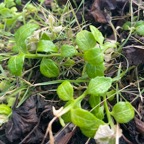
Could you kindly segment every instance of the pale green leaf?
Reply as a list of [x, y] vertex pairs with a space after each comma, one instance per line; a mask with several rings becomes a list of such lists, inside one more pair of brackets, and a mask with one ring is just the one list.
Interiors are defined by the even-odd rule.
[[96, 66], [100, 64], [101, 63], [103, 63], [104, 59], [103, 60], [103, 56], [104, 58], [102, 50], [99, 48], [94, 48], [90, 49], [86, 51], [85, 50], [84, 57], [85, 61], [86, 61], [91, 64]]
[[97, 125], [97, 129], [99, 126], [100, 125], [104, 123], [104, 122], [96, 118], [93, 114], [86, 110], [79, 108], [75, 108], [77, 109], [72, 109], [71, 112], [71, 117], [72, 121], [75, 125], [80, 127], [83, 128], [90, 128], [94, 126], [95, 125]]
[[91, 25], [90, 24], [90, 29], [96, 41], [101, 45], [103, 44], [104, 40], [104, 38], [101, 32], [95, 27]]
[[22, 75], [22, 71], [24, 62], [25, 56], [24, 54], [21, 54], [13, 56], [9, 59], [8, 64], [8, 68], [12, 74], [13, 74], [17, 76], [21, 76]]
[[96, 45], [96, 41], [92, 34], [89, 32], [85, 30], [81, 31], [76, 35], [76, 42], [80, 50], [81, 49], [83, 51], [85, 51], [89, 49], [94, 47]]
[[69, 81], [65, 81], [60, 85], [59, 86], [57, 90], [57, 93], [60, 99], [62, 99], [64, 101], [68, 101], [73, 99], [73, 87], [70, 83]]
[[88, 63], [86, 65], [86, 71], [87, 75], [91, 78], [95, 78], [97, 76], [104, 76], [104, 72], [105, 68], [104, 63], [100, 63], [99, 65], [95, 66]]
[[15, 36], [15, 40], [17, 48], [18, 49], [14, 49], [18, 52], [19, 51], [21, 51], [25, 53], [27, 52], [26, 45], [26, 39], [33, 34], [34, 31], [40, 27], [36, 24], [33, 24], [29, 23], [27, 24], [26, 24], [22, 26], [16, 31]]
[[45, 76], [50, 78], [55, 77], [57, 77], [59, 74], [59, 69], [57, 65], [53, 60], [45, 58], [43, 58], [40, 65], [40, 72]]
[[56, 46], [52, 41], [48, 40], [41, 40], [38, 42], [37, 51], [40, 52], [58, 52], [58, 50]]
[[144, 36], [144, 24], [142, 25], [140, 25], [136, 27], [136, 33], [141, 36]]
[[128, 102], [117, 102], [119, 103], [115, 104], [113, 108], [111, 113], [112, 115], [118, 123], [127, 123], [131, 120], [133, 119], [135, 114], [134, 113], [134, 109], [132, 105]]
[[9, 115], [11, 112], [11, 108], [5, 104], [0, 104], [0, 114]]
[[66, 44], [62, 46], [61, 49], [61, 56], [64, 57], [71, 57], [75, 55], [76, 55], [77, 51], [78, 50], [74, 49], [76, 48], [70, 45], [66, 45]]
[[88, 93], [96, 96], [103, 96], [108, 90], [111, 86], [112, 84], [112, 79], [109, 77], [105, 77], [101, 76], [103, 77], [97, 77], [93, 79], [91, 79], [89, 84], [88, 87]]

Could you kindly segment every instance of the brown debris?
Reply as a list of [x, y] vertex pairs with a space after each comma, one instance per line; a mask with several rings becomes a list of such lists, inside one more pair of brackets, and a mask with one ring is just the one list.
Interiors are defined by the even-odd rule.
[[[38, 96], [32, 96], [27, 100], [26, 100], [24, 104], [18, 108], [14, 109], [10, 120], [8, 122], [5, 127], [5, 131], [7, 139], [11, 142], [13, 142], [16, 140], [24, 138], [28, 133], [32, 131], [35, 126], [39, 121], [39, 111], [44, 110], [46, 105], [46, 103], [42, 97]], [[42, 131], [38, 126], [30, 137], [30, 139], [27, 139], [27, 142], [32, 143], [38, 142], [39, 143], [42, 139], [44, 135], [44, 131], [42, 134]]]
[[124, 54], [128, 60], [129, 64], [131, 65], [135, 65], [144, 64], [144, 49], [138, 48], [133, 47], [135, 46], [128, 46], [123, 49], [124, 53]]

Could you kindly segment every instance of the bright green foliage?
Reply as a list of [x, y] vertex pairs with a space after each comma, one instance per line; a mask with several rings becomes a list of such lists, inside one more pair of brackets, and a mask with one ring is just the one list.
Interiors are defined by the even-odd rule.
[[97, 76], [104, 76], [104, 72], [105, 68], [104, 63], [102, 63], [96, 66], [92, 65], [88, 63], [86, 65], [86, 71], [87, 75], [91, 78], [95, 78]]
[[93, 79], [91, 79], [89, 84], [88, 87], [88, 93], [96, 96], [103, 96], [108, 90], [111, 86], [112, 84], [112, 79], [109, 77], [105, 77], [101, 76], [103, 77], [97, 77]]
[[10, 81], [6, 80], [1, 80], [0, 83], [0, 91], [3, 92], [7, 90], [10, 86], [11, 85]]
[[61, 56], [64, 57], [71, 57], [75, 55], [76, 55], [77, 51], [78, 50], [74, 49], [76, 48], [70, 45], [63, 45], [61, 48]]
[[89, 32], [85, 30], [81, 31], [76, 35], [76, 42], [80, 50], [85, 51], [94, 47], [95, 47], [96, 43], [96, 41], [91, 32]]
[[21, 76], [22, 75], [22, 71], [25, 57], [25, 55], [21, 53], [21, 54], [13, 56], [9, 59], [8, 63], [8, 67], [11, 73], [15, 75], [16, 76]]
[[55, 77], [57, 77], [59, 74], [59, 69], [56, 63], [52, 60], [47, 58], [43, 58], [40, 65], [40, 72], [45, 76], [50, 78]]
[[56, 46], [52, 41], [48, 40], [41, 40], [38, 42], [37, 51], [38, 52], [58, 52], [58, 50]]
[[91, 25], [90, 24], [90, 29], [96, 41], [101, 45], [103, 44], [104, 40], [104, 38], [101, 32], [95, 27]]
[[[100, 125], [104, 124], [104, 122], [98, 119], [92, 114], [90, 112], [80, 108], [76, 108], [78, 109], [72, 109], [71, 112], [71, 117], [72, 121], [75, 125], [80, 127], [81, 128], [83, 133], [88, 136], [91, 137], [93, 137], [94, 136], [96, 131]], [[89, 133], [86, 133], [86, 130], [89, 130]]]
[[128, 21], [125, 23], [124, 24], [122, 27], [124, 30], [129, 30], [131, 26], [131, 22], [129, 21]]
[[136, 27], [136, 33], [141, 36], [144, 36], [144, 22], [143, 25], [140, 25]]
[[90, 106], [95, 109], [92, 110], [92, 113], [98, 118], [102, 120], [104, 117], [104, 108], [105, 107], [101, 106], [100, 105], [101, 100], [100, 97], [97, 96], [97, 97], [93, 95], [91, 95], [89, 99]]
[[11, 112], [11, 108], [8, 106], [4, 104], [0, 104], [0, 114], [9, 115]]
[[126, 123], [133, 119], [134, 117], [134, 109], [132, 105], [128, 102], [118, 102], [113, 108], [111, 113], [112, 115], [118, 123]]
[[15, 4], [14, 0], [4, 0], [4, 3], [7, 8], [12, 8], [10, 7], [15, 6]]
[[89, 62], [91, 64], [96, 66], [101, 64], [99, 63], [103, 63], [103, 54], [100, 48], [93, 48], [91, 49], [90, 49], [86, 51], [85, 50], [84, 57], [85, 61]]
[[36, 24], [33, 24], [30, 23], [26, 24], [22, 26], [16, 31], [15, 35], [16, 49], [14, 49], [18, 52], [19, 51], [23, 51], [21, 52], [27, 53], [26, 42], [27, 38], [32, 35], [35, 30], [39, 28], [40, 27]]
[[8, 105], [4, 104], [0, 104], [0, 126], [4, 123], [8, 121], [8, 117], [11, 113], [12, 111], [10, 107]]
[[100, 105], [101, 99], [101, 98], [97, 96], [97, 98], [95, 95], [91, 95], [89, 99], [89, 103], [92, 108], [96, 107], [97, 108], [98, 108], [100, 107], [99, 103]]
[[132, 23], [129, 21], [128, 21], [123, 25], [123, 29], [126, 30], [130, 30], [131, 26], [133, 26], [134, 30], [133, 31], [134, 35], [135, 33], [141, 36], [144, 36], [144, 21], [140, 20], [141, 21], [137, 21]]
[[60, 85], [59, 86], [57, 89], [57, 91], [59, 98], [63, 100], [64, 101], [74, 100], [73, 99], [73, 87], [70, 83], [69, 81], [65, 81]]

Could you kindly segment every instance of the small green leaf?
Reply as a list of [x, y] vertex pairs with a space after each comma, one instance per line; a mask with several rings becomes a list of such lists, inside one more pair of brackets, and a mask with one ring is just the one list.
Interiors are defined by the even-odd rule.
[[16, 98], [17, 97], [7, 97], [7, 104], [10, 108], [11, 107], [14, 105]]
[[75, 125], [80, 127], [83, 128], [90, 128], [94, 126], [95, 125], [96, 125], [98, 129], [99, 125], [104, 124], [104, 122], [96, 118], [93, 114], [86, 110], [79, 108], [75, 108], [77, 109], [72, 109], [71, 112], [71, 117], [72, 121]]
[[96, 45], [96, 41], [92, 34], [90, 34], [92, 33], [85, 30], [82, 31], [80, 31], [76, 36], [76, 42], [80, 50], [81, 49], [83, 51], [85, 51], [89, 49], [94, 47]]
[[104, 63], [100, 63], [99, 65], [95, 66], [88, 63], [86, 65], [86, 71], [87, 75], [91, 78], [95, 78], [97, 76], [104, 76], [104, 72], [105, 68]]
[[7, 8], [11, 8], [11, 7], [15, 6], [15, 4], [14, 0], [4, 0], [5, 5]]
[[100, 106], [98, 109], [94, 109], [92, 112], [98, 119], [103, 120], [104, 118], [105, 113], [104, 112], [104, 106]]
[[9, 115], [11, 112], [11, 108], [8, 106], [4, 104], [0, 104], [0, 114]]
[[132, 22], [128, 21], [125, 23], [124, 24], [122, 27], [124, 30], [130, 30], [131, 24], [131, 23]]
[[136, 27], [144, 25], [144, 21], [142, 20], [135, 22], [135, 27]]
[[88, 87], [88, 93], [96, 96], [103, 96], [103, 94], [105, 94], [111, 86], [112, 84], [112, 79], [109, 77], [105, 77], [101, 76], [103, 77], [97, 77], [93, 79], [91, 79], [89, 84]]
[[69, 58], [62, 64], [66, 67], [72, 67], [75, 63], [76, 62], [72, 59]]
[[93, 48], [91, 49], [90, 49], [86, 51], [85, 50], [84, 57], [85, 61], [89, 62], [91, 64], [96, 66], [100, 64], [101, 62], [102, 64], [104, 60], [103, 59], [104, 55], [103, 57], [103, 53], [102, 50], [99, 48]]
[[106, 50], [110, 48], [116, 48], [117, 46], [117, 42], [113, 41], [108, 41], [104, 43], [102, 47], [105, 51]]
[[50, 40], [50, 37], [46, 34], [48, 33], [42, 33], [40, 40]]
[[136, 27], [136, 33], [141, 36], [144, 36], [144, 24], [142, 25], [140, 25]]
[[57, 93], [60, 99], [62, 99], [64, 101], [68, 101], [73, 99], [73, 87], [70, 83], [69, 81], [65, 81], [60, 85], [59, 86], [57, 90]]
[[38, 46], [37, 51], [40, 52], [58, 52], [58, 50], [56, 46], [52, 41], [48, 40], [41, 40], [38, 42]]
[[9, 59], [8, 64], [8, 68], [12, 74], [16, 75], [17, 76], [21, 76], [22, 75], [22, 71], [24, 62], [25, 56], [24, 54], [18, 54], [20, 55], [13, 56]]
[[112, 115], [118, 123], [127, 123], [134, 118], [134, 109], [132, 105], [128, 102], [118, 102], [113, 108], [111, 113]]
[[76, 55], [77, 51], [75, 48], [75, 47], [68, 45], [63, 45], [61, 48], [61, 56], [64, 57], [71, 57], [75, 55]]
[[103, 44], [104, 38], [101, 32], [95, 27], [91, 25], [90, 24], [90, 29], [96, 41], [101, 45]]
[[115, 90], [112, 90], [106, 93], [106, 94], [109, 101], [112, 101], [114, 99], [116, 92]]
[[50, 59], [44, 58], [43, 58], [40, 65], [40, 72], [45, 76], [49, 78], [56, 77], [59, 75], [59, 69], [54, 61]]
[[26, 45], [26, 39], [30, 36], [31, 36], [33, 32], [37, 29], [38, 29], [39, 26], [37, 24], [33, 24], [30, 23], [26, 24], [22, 26], [17, 30], [15, 34], [15, 38], [17, 49], [14, 49], [18, 51], [16, 52], [21, 51], [25, 53], [27, 52]]
[[99, 108], [101, 106], [99, 105], [101, 101], [100, 97], [97, 97], [93, 95], [91, 95], [89, 99], [89, 103], [92, 108], [96, 107]]
[[100, 104], [101, 100], [100, 97], [97, 96], [97, 97], [93, 95], [91, 95], [89, 99], [90, 106], [95, 109], [92, 110], [92, 112], [97, 118], [102, 119], [104, 118], [104, 108], [102, 105], [100, 108]]
[[98, 128], [97, 125], [92, 126], [94, 127], [86, 128], [80, 128], [81, 132], [86, 136], [90, 138], [94, 138], [96, 132]]
[[[75, 108], [77, 109], [72, 109], [71, 112], [71, 119], [73, 123], [77, 126], [81, 128], [82, 132], [87, 136], [92, 137], [95, 135], [96, 131], [97, 130], [99, 126], [104, 124], [104, 122], [95, 117], [93, 114], [86, 110], [79, 108]], [[84, 131], [89, 130], [90, 133], [89, 134]]]

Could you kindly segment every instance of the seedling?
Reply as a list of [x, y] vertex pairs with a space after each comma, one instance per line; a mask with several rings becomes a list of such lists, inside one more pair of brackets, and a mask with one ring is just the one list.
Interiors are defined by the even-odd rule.
[[[20, 91], [24, 96], [28, 94], [28, 89], [41, 84], [31, 84], [26, 81], [17, 81], [25, 76], [25, 62], [27, 59], [30, 63], [32, 59], [37, 59], [39, 64], [37, 67], [43, 76], [50, 78], [55, 78], [55, 81], [45, 82], [49, 84], [54, 84], [61, 83], [57, 89], [57, 93], [59, 98], [67, 103], [59, 110], [55, 110], [53, 107], [54, 119], [50, 123], [47, 130], [46, 137], [48, 132], [50, 133], [50, 139], [52, 139], [51, 127], [54, 120], [59, 119], [62, 125], [68, 122], [72, 122], [81, 129], [82, 133], [88, 137], [97, 139], [98, 141], [104, 139], [108, 144], [115, 136], [116, 131], [115, 128], [115, 123], [126, 123], [134, 118], [134, 107], [128, 102], [119, 100], [111, 109], [108, 104], [110, 98], [114, 98], [116, 93], [114, 89], [113, 90], [115, 83], [116, 85], [123, 75], [123, 73], [114, 78], [105, 76], [105, 72], [106, 68], [104, 59], [105, 53], [109, 48], [116, 48], [118, 44], [111, 42], [105, 42], [102, 33], [94, 26], [90, 25], [90, 31], [82, 30], [77, 33], [75, 41], [70, 44], [64, 43], [55, 42], [60, 33], [63, 29], [62, 25], [55, 25], [55, 20], [53, 16], [49, 13], [47, 27], [42, 28], [38, 23], [33, 20], [28, 22], [22, 26], [14, 33], [14, 37], [13, 42], [14, 45], [11, 51], [8, 55], [4, 54], [2, 56], [1, 61], [8, 60], [8, 69], [15, 83], [19, 83], [22, 85], [17, 89], [15, 91], [15, 95], [19, 96]], [[79, 57], [83, 63], [82, 64], [82, 68], [81, 75], [79, 78], [71, 80], [67, 79], [59, 80], [59, 78], [63, 72], [63, 68], [68, 69], [72, 67], [76, 64], [75, 57]], [[8, 116], [11, 114], [11, 108], [10, 108], [13, 104], [14, 99], [7, 99], [7, 105], [0, 104], [1, 114]], [[74, 85], [79, 83], [84, 82], [86, 86], [79, 91], [79, 96], [75, 95], [75, 87]], [[89, 103], [90, 109], [84, 109], [81, 102], [85, 100], [86, 96]], [[6, 89], [11, 87], [10, 83], [7, 79], [8, 85], [4, 88]], [[100, 131], [104, 131], [106, 133], [103, 137], [100, 133]], [[3, 73], [2, 73], [6, 80], [7, 75], [4, 76], [5, 72], [2, 68]], [[6, 8], [6, 5], [0, 5], [2, 7]], [[26, 100], [23, 96], [21, 100]], [[107, 117], [107, 122], [103, 120]], [[1, 124], [5, 122], [4, 120]], [[16, 77], [18, 79], [14, 79]]]

